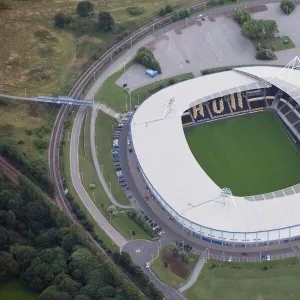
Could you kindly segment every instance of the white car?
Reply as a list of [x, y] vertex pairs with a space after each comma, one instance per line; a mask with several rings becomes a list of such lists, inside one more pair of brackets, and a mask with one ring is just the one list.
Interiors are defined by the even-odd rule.
[[228, 260], [228, 262], [232, 262], [232, 256], [230, 256]]
[[150, 268], [150, 263], [148, 262], [146, 262], [146, 268]]
[[127, 141], [128, 146], [129, 145], [131, 144], [131, 143], [129, 139]]
[[271, 259], [270, 255], [267, 255], [267, 261], [270, 261]]
[[204, 16], [201, 14], [197, 16], [197, 19], [200, 19]]
[[161, 235], [165, 233], [164, 231], [161, 231], [157, 234]]

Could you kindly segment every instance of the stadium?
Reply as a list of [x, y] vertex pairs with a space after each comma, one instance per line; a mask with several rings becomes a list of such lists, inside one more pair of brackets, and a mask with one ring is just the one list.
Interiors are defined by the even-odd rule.
[[300, 131], [300, 85], [299, 58], [297, 57], [284, 68], [265, 66], [245, 67], [188, 80], [164, 89], [148, 98], [138, 109], [131, 122], [131, 134], [134, 151], [138, 167], [152, 196], [171, 219], [188, 233], [210, 243], [232, 247], [254, 247], [287, 243], [292, 240], [300, 239], [300, 153], [299, 149]]

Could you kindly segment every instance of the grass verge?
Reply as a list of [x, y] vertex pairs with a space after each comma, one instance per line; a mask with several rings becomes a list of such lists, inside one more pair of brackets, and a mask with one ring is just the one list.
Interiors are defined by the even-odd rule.
[[[279, 51], [291, 49], [296, 47], [292, 40], [291, 40], [289, 36], [284, 36], [280, 38], [271, 38], [260, 41], [255, 43], [255, 46], [259, 46], [259, 45], [264, 48], [272, 49], [274, 51]], [[285, 44], [284, 41], [288, 40], [288, 44]]]
[[254, 66], [260, 66], [277, 67], [285, 67], [282, 65], [277, 65], [259, 64], [249, 64], [247, 65], [238, 65], [226, 66], [214, 68], [200, 70], [200, 71], [202, 74], [203, 75], [207, 75], [220, 72], [227, 71], [231, 70], [235, 68], [249, 67]]
[[189, 145], [194, 156], [203, 169], [218, 186], [225, 186], [231, 189], [234, 195], [241, 196], [260, 194], [266, 193], [285, 188], [299, 183], [300, 171], [300, 152], [287, 134], [276, 114], [269, 112], [263, 112], [225, 120], [188, 128], [185, 131], [186, 138]]
[[65, 141], [64, 146], [64, 153], [63, 157], [64, 167], [64, 172], [66, 183], [68, 187], [69, 191], [73, 196], [76, 202], [85, 213], [94, 226], [94, 230], [97, 235], [101, 238], [106, 246], [113, 251], [118, 251], [119, 249], [118, 247], [110, 238], [105, 232], [105, 231], [100, 228], [98, 224], [92, 216], [79, 197], [72, 183], [70, 171], [70, 145], [71, 129], [73, 124], [74, 118], [73, 116], [71, 119], [72, 123], [70, 129], [67, 130], [66, 133], [64, 140]]
[[199, 258], [199, 256], [195, 254], [189, 253], [187, 253], [191, 261], [188, 264], [188, 274], [187, 276], [183, 278], [172, 272], [170, 266], [166, 267], [164, 265], [163, 255], [168, 249], [172, 247], [172, 245], [168, 245], [161, 248], [158, 256], [151, 265], [151, 268], [160, 279], [168, 285], [177, 286], [186, 281], [193, 270]]
[[17, 281], [7, 281], [9, 282], [2, 283], [0, 286], [0, 299], [7, 300], [37, 300], [39, 295], [35, 292], [29, 289]]
[[[215, 300], [219, 299], [230, 300], [238, 300], [242, 299], [257, 300], [295, 300], [299, 298], [300, 287], [299, 282], [300, 264], [296, 258], [283, 260], [259, 263], [233, 263], [235, 264], [214, 261], [210, 260], [203, 268], [201, 273], [196, 282], [191, 288], [183, 293], [189, 300]], [[223, 266], [210, 269], [212, 264], [219, 264]]]
[[[103, 188], [98, 179], [98, 176], [94, 167], [91, 150], [90, 141], [90, 125], [91, 111], [89, 111], [87, 115], [81, 131], [79, 146], [79, 163], [80, 169], [83, 175], [83, 185], [90, 197], [106, 219], [110, 220], [110, 217], [107, 211], [108, 207], [112, 205]], [[111, 183], [113, 195], [116, 196], [116, 200], [124, 204], [129, 204], [129, 201], [125, 197], [123, 192], [121, 189], [117, 190], [119, 188], [115, 174], [109, 173], [112, 167], [112, 162], [110, 153], [112, 142], [109, 142], [112, 138], [110, 122], [114, 119], [109, 120], [110, 117], [99, 112], [97, 122], [101, 120], [100, 125], [97, 123], [97, 128], [101, 130], [101, 134], [96, 129], [96, 143], [98, 146], [99, 157], [105, 157], [110, 156], [108, 158], [103, 160], [103, 165], [104, 174], [107, 179], [112, 180]], [[131, 219], [130, 219], [126, 213], [121, 213], [117, 216], [112, 216], [111, 221], [112, 226], [122, 235], [129, 240], [132, 238], [131, 233], [132, 229], [135, 233], [134, 239], [152, 239], [149, 235]], [[89, 184], [94, 184], [96, 188], [91, 188]], [[101, 119], [105, 119], [105, 123], [102, 123]], [[119, 208], [119, 212], [123, 212], [125, 211]], [[106, 133], [103, 137], [102, 133]], [[106, 177], [110, 174], [111, 177]], [[84, 142], [85, 144], [85, 151], [84, 148]]]
[[[124, 71], [122, 69], [110, 76], [103, 84], [95, 96], [95, 100], [106, 104], [115, 110], [119, 112], [126, 112], [126, 102], [129, 108], [129, 94], [120, 87], [115, 84], [116, 80], [121, 76]], [[154, 82], [132, 91], [131, 95], [132, 103], [132, 107], [137, 104], [140, 104], [150, 96], [161, 89], [168, 86], [170, 81], [174, 84], [194, 77], [192, 73], [186, 73], [179, 75], [159, 81]], [[126, 65], [126, 68], [130, 67], [133, 62], [131, 62]]]

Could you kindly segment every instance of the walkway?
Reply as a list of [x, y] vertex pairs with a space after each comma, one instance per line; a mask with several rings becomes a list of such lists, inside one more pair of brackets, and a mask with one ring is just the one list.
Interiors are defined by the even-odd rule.
[[122, 116], [122, 114], [116, 112], [112, 109], [107, 106], [107, 105], [100, 103], [94, 103], [94, 106], [93, 106], [96, 110], [100, 110], [106, 114], [111, 116], [111, 117], [116, 119], [119, 120]]
[[19, 100], [32, 101], [37, 101], [37, 98], [35, 97], [27, 97], [17, 96], [5, 94], [0, 93], [0, 97], [2, 98], [13, 99]]
[[206, 259], [199, 258], [199, 259], [193, 271], [188, 280], [185, 284], [180, 287], [180, 291], [182, 292], [190, 288], [196, 281], [201, 272], [202, 269], [206, 262]]
[[86, 108], [81, 107], [78, 112], [75, 119], [72, 131], [70, 147], [70, 159], [71, 173], [72, 183], [77, 193], [85, 206], [89, 211], [95, 220], [98, 224], [114, 242], [117, 245], [121, 248], [127, 243], [126, 239], [111, 225], [101, 213], [96, 206], [89, 196], [82, 184], [80, 175], [79, 162], [79, 157], [78, 153], [80, 133], [82, 125], [86, 111]]

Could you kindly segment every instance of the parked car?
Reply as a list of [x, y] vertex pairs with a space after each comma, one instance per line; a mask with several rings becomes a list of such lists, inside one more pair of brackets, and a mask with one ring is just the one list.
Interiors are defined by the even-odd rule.
[[232, 262], [232, 257], [231, 255], [228, 259], [228, 262]]
[[148, 262], [146, 262], [146, 268], [150, 268], [150, 263]]
[[131, 143], [129, 139], [127, 139], [127, 145], [130, 145]]
[[115, 163], [113, 164], [115, 167], [119, 167], [120, 165], [120, 163]]
[[164, 231], [157, 232], [159, 233], [157, 234], [161, 235], [165, 233]]
[[119, 184], [120, 183], [125, 182], [125, 179], [118, 179]]

